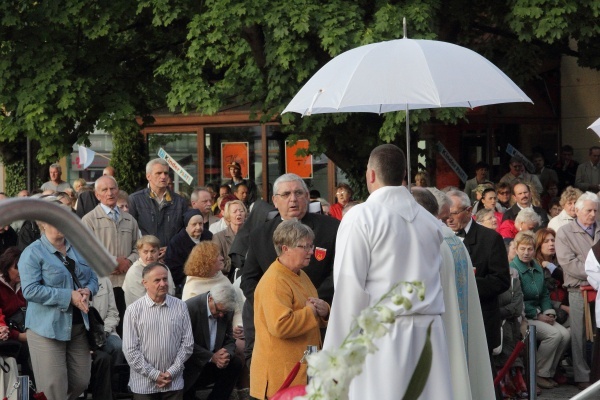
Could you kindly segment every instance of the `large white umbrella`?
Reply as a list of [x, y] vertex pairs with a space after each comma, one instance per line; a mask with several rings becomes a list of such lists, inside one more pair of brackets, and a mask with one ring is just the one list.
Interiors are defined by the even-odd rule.
[[600, 117], [599, 119], [592, 123], [588, 128], [588, 129], [592, 129], [599, 137], [600, 135]]
[[[485, 58], [472, 50], [445, 42], [428, 40], [416, 40], [404, 38], [361, 46], [341, 54], [327, 63], [308, 81], [282, 112], [296, 112], [304, 116], [321, 113], [360, 112], [382, 113], [402, 110], [406, 111], [407, 160], [410, 160], [409, 120], [408, 116], [409, 110], [444, 107], [474, 107], [492, 104], [514, 102], [532, 102], [530, 98], [499, 69]], [[407, 167], [408, 179], [410, 184], [410, 161]]]

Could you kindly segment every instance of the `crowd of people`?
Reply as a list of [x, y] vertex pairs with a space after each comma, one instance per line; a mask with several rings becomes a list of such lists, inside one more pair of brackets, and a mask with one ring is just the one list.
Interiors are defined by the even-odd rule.
[[[569, 146], [562, 147], [560, 160], [550, 168], [539, 153], [531, 157], [537, 170], [529, 174], [519, 158], [510, 159], [509, 172], [496, 183], [489, 180], [489, 166], [480, 162], [464, 188], [432, 188], [427, 173], [417, 173], [412, 193], [405, 189], [405, 160], [402, 150], [387, 144], [372, 151], [366, 176], [370, 197], [364, 202], [355, 201], [352, 187], [342, 182], [336, 188], [336, 202], [331, 206], [294, 174], [284, 174], [274, 182], [271, 203], [261, 199], [256, 184], [241, 177], [240, 164], [229, 164], [230, 181], [195, 188], [188, 198], [170, 188], [169, 165], [162, 159], [152, 159], [146, 166], [147, 187], [129, 195], [120, 189], [110, 166], [92, 187], [78, 180], [71, 186], [61, 180], [60, 165], [50, 166], [50, 179], [34, 197], [59, 204], [77, 215], [113, 258], [114, 270], [108, 277], [99, 277], [58, 228], [43, 221], [16, 221], [0, 231], [0, 340], [14, 345], [11, 354], [49, 400], [76, 399], [86, 390], [95, 399], [111, 399], [117, 392], [130, 391], [136, 399], [195, 399], [196, 390], [209, 387], [209, 399], [272, 398], [309, 345], [332, 350], [343, 343], [360, 311], [374, 305], [397, 281], [424, 282], [424, 298], [412, 298], [410, 308], [394, 311], [397, 321], [349, 389], [350, 398], [395, 398], [408, 387], [408, 378], [390, 378], [399, 365], [408, 372], [415, 368], [426, 337], [430, 337], [435, 359], [422, 395], [430, 399], [443, 393], [446, 398], [526, 398], [523, 360], [519, 357], [495, 389], [492, 380], [531, 325], [536, 327], [538, 343], [536, 372], [538, 389], [551, 389], [568, 381], [564, 366], [573, 366], [572, 381], [582, 390], [600, 377], [600, 347], [589, 353], [587, 344], [595, 335], [594, 294], [600, 282], [600, 225], [596, 222], [600, 187], [600, 147], [589, 149], [590, 162], [576, 164]], [[100, 348], [91, 348], [87, 338], [89, 307], [94, 306], [104, 321], [106, 341]], [[306, 383], [306, 364], [301, 366], [292, 384]]]

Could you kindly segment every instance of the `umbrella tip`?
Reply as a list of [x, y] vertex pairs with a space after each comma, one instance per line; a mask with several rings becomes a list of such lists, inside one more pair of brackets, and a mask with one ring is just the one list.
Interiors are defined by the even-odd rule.
[[406, 18], [407, 17], [403, 17], [403, 38], [406, 38], [407, 36]]

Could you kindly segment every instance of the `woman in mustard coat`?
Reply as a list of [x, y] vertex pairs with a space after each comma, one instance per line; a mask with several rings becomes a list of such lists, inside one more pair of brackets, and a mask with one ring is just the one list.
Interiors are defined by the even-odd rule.
[[[326, 327], [330, 309], [329, 304], [317, 298], [317, 290], [302, 269], [309, 264], [314, 248], [314, 234], [310, 228], [294, 220], [282, 222], [274, 232], [273, 240], [278, 258], [270, 266], [257, 285], [254, 296], [254, 314], [256, 335], [251, 366], [250, 396], [259, 399], [263, 399], [273, 396], [281, 386], [294, 366], [302, 357], [308, 345], [315, 345], [321, 348], [321, 339], [320, 328]], [[302, 364], [299, 373], [290, 386], [307, 384], [306, 364]]]

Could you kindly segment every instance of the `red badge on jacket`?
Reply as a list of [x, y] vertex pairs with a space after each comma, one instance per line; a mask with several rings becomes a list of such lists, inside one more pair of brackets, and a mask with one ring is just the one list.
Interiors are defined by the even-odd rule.
[[328, 249], [317, 247], [316, 246], [314, 253], [316, 260], [321, 261], [325, 258], [327, 250]]

